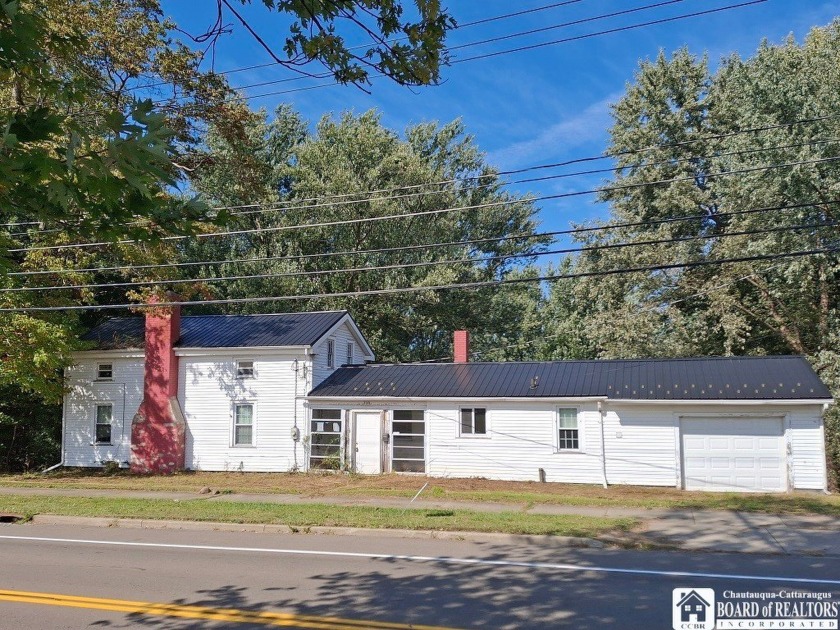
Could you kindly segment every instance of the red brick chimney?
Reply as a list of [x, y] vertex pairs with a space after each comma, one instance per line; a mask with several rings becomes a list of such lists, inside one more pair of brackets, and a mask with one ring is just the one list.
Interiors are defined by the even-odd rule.
[[151, 298], [145, 317], [145, 365], [143, 401], [132, 421], [131, 440], [131, 471], [143, 473], [169, 473], [185, 468], [185, 422], [177, 399], [178, 387], [178, 360], [173, 348], [180, 336], [180, 307], [154, 307], [159, 299]]
[[470, 338], [469, 331], [465, 330], [456, 330], [454, 333], [454, 363], [468, 363], [469, 359], [470, 351], [469, 347], [470, 343]]

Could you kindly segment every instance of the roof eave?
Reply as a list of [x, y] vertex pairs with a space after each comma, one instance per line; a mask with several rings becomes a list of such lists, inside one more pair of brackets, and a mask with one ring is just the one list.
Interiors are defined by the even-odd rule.
[[834, 398], [803, 398], [781, 399], [621, 399], [609, 398], [608, 403], [651, 405], [749, 405], [753, 406], [766, 405], [819, 405], [834, 404]]

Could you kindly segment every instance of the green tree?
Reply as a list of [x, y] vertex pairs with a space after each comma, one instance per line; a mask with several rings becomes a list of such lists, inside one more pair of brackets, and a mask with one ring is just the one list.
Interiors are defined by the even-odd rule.
[[[483, 158], [459, 121], [441, 126], [429, 122], [408, 128], [403, 138], [383, 127], [376, 113], [323, 118], [309, 134], [302, 119], [288, 108], [281, 108], [272, 122], [261, 122], [249, 134], [249, 151], [258, 156], [252, 165], [231, 165], [236, 149], [211, 134], [207, 163], [214, 165], [199, 172], [195, 188], [221, 204], [237, 205], [249, 198], [281, 203], [281, 209], [243, 214], [235, 217], [238, 229], [281, 229], [195, 243], [184, 251], [187, 260], [257, 257], [271, 260], [245, 265], [216, 266], [189, 271], [194, 274], [244, 275], [249, 272], [298, 275], [209, 284], [204, 289], [221, 298], [344, 293], [403, 287], [420, 287], [502, 279], [519, 266], [522, 260], [503, 256], [536, 253], [542, 245], [542, 239], [504, 239], [511, 235], [532, 235], [536, 226], [533, 203], [504, 192], [499, 178]], [[385, 360], [422, 360], [439, 358], [451, 354], [451, 332], [459, 327], [479, 332], [493, 329], [495, 290], [445, 291], [431, 290], [412, 293], [242, 305], [243, 311], [349, 308]], [[397, 214], [416, 215], [398, 219], [325, 226], [299, 230], [282, 230], [288, 226], [373, 218]], [[437, 243], [452, 243], [444, 247], [423, 247]], [[394, 248], [398, 251], [356, 253]]]
[[[827, 254], [753, 261], [584, 279], [578, 285], [577, 296], [586, 324], [586, 334], [600, 357], [802, 353], [812, 358], [824, 379], [840, 394], [840, 382], [830, 365], [837, 352], [838, 306], [837, 202], [840, 170], [839, 121], [833, 114], [840, 110], [840, 20], [826, 27], [814, 29], [801, 45], [790, 39], [778, 46], [765, 43], [748, 60], [730, 56], [711, 74], [706, 61], [683, 50], [641, 65], [635, 81], [615, 108], [610, 151], [617, 159], [616, 173], [601, 199], [610, 203], [610, 224], [634, 223], [638, 225], [594, 233], [585, 244], [606, 245], [629, 242], [640, 245], [585, 252], [576, 262], [578, 272], [680, 262], [704, 262], [748, 256], [778, 256], [793, 252], [827, 248]], [[679, 216], [697, 217], [690, 221], [660, 222]], [[752, 208], [795, 207], [752, 213]]]

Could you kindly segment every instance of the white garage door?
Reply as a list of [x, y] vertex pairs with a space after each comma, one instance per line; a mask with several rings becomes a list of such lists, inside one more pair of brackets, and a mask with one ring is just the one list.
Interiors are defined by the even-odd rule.
[[685, 490], [724, 491], [783, 491], [787, 489], [786, 456], [784, 445], [782, 420], [778, 418], [685, 418], [681, 419], [683, 475]]

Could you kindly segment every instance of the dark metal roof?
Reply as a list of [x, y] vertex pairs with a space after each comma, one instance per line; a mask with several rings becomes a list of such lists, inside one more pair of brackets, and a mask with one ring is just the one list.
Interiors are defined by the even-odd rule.
[[613, 399], [664, 400], [831, 399], [831, 394], [803, 356], [772, 356], [768, 357], [727, 357], [705, 358], [493, 363], [373, 365], [341, 367], [309, 394], [318, 397], [481, 398], [607, 397]]
[[[183, 316], [181, 322], [181, 337], [175, 346], [191, 348], [309, 346], [315, 343], [346, 315], [346, 310], [325, 312], [296, 313], [253, 315]], [[144, 344], [144, 319], [140, 317], [107, 319], [82, 336], [82, 341], [93, 341], [98, 349], [133, 348], [142, 348]]]

